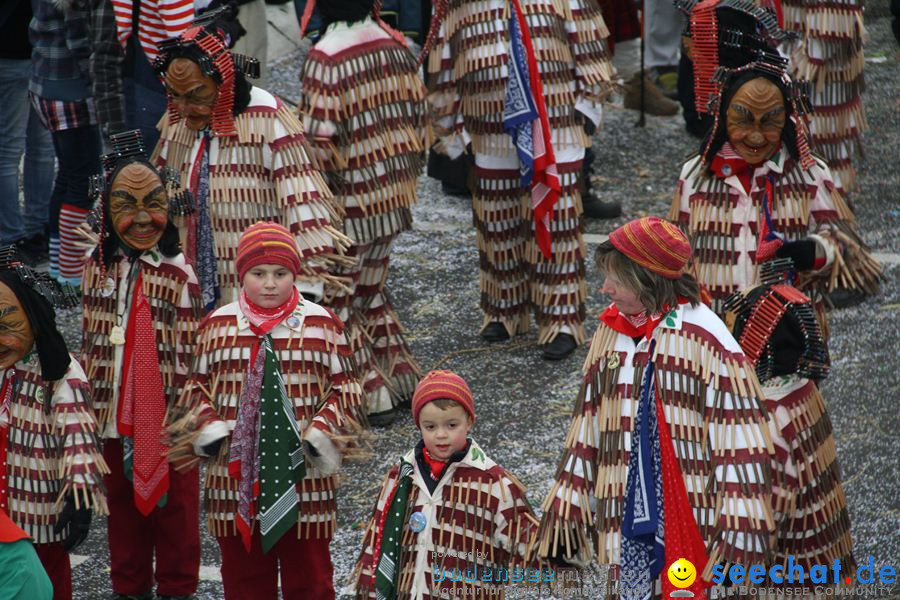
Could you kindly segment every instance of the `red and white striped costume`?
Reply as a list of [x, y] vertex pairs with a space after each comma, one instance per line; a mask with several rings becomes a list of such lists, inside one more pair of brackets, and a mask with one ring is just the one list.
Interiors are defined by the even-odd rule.
[[[118, 438], [116, 419], [121, 377], [124, 366], [124, 345], [111, 343], [109, 337], [114, 326], [127, 324], [130, 312], [133, 288], [129, 284], [129, 262], [120, 254], [104, 274], [96, 260], [91, 260], [86, 264], [83, 279], [83, 362], [94, 389], [93, 404], [104, 438]], [[189, 373], [194, 349], [194, 339], [199, 321], [199, 291], [196, 277], [182, 254], [169, 258], [154, 250], [142, 253], [138, 261], [142, 279], [142, 290], [149, 304], [156, 333], [158, 360], [167, 402], [172, 405], [180, 393]]]
[[90, 507], [96, 515], [108, 515], [103, 475], [109, 471], [101, 453], [96, 421], [90, 407], [90, 386], [79, 363], [72, 356], [68, 370], [60, 381], [51, 382], [43, 380], [37, 352], [33, 350], [30, 354], [10, 368], [0, 371], [0, 513], [6, 513], [34, 542], [34, 548], [53, 586], [55, 598], [71, 600], [71, 565], [64, 544], [71, 533], [71, 524], [55, 534], [54, 529], [69, 498], [74, 498], [77, 507]]
[[[253, 86], [249, 105], [233, 119], [237, 135], [225, 137], [211, 136], [209, 144], [209, 193], [208, 204], [217, 260], [217, 276], [221, 292], [220, 305], [236, 300], [240, 284], [234, 262], [239, 239], [246, 228], [259, 221], [275, 221], [288, 228], [295, 236], [304, 266], [301, 289], [321, 296], [328, 269], [333, 266], [347, 239], [332, 226], [340, 221], [327, 186], [320, 173], [312, 164], [302, 126], [288, 108], [267, 91]], [[183, 119], [171, 124], [168, 113], [160, 122], [161, 137], [152, 159], [158, 167], [169, 166], [180, 172], [183, 189], [193, 189], [203, 135], [186, 127]], [[183, 242], [187, 236], [186, 228], [179, 218]]]
[[194, 0], [111, 0], [115, 16], [118, 40], [124, 48], [133, 32], [133, 2], [139, 2], [139, 11], [137, 29], [138, 40], [145, 54], [151, 62], [158, 56], [158, 45], [161, 41], [179, 36], [190, 26], [194, 19]]
[[[772, 445], [756, 375], [724, 323], [707, 306], [683, 304], [663, 317], [651, 336], [656, 340], [655, 363], [656, 399], [661, 405], [691, 507], [709, 558], [707, 570], [722, 561], [744, 565], [764, 564], [770, 553], [770, 536], [774, 530], [770, 468]], [[592, 341], [584, 366], [582, 383], [555, 482], [544, 503], [538, 550], [540, 557], [557, 555], [561, 548], [570, 556], [576, 549], [579, 560], [616, 565], [622, 561], [622, 526], [633, 424], [649, 354], [650, 341], [643, 337], [639, 343], [601, 323]], [[699, 574], [705, 566], [696, 565]]]
[[428, 59], [429, 72], [436, 73], [431, 99], [444, 149], [452, 158], [461, 154], [470, 138], [475, 157], [476, 182], [473, 197], [473, 216], [479, 246], [481, 299], [485, 327], [492, 322], [502, 322], [511, 335], [527, 330], [532, 306], [536, 311], [540, 343], [550, 342], [560, 332], [572, 334], [578, 343], [585, 339], [583, 324], [585, 314], [584, 249], [582, 238], [582, 207], [578, 184], [585, 147], [589, 144], [580, 121], [588, 118], [596, 125], [601, 119], [601, 103], [609, 92], [613, 71], [606, 48], [607, 31], [596, 0], [522, 0], [520, 4], [531, 35], [541, 78], [562, 191], [551, 217], [552, 259], [544, 259], [534, 238], [530, 192], [520, 185], [519, 160], [509, 135], [503, 130], [503, 114], [507, 84], [509, 2], [505, 0], [450, 0], [437, 42]]
[[349, 252], [358, 262], [334, 273], [350, 279], [350, 291], [339, 289], [325, 299], [327, 303], [345, 321], [368, 398], [370, 414], [391, 409], [392, 398], [411, 397], [418, 379], [418, 368], [402, 335], [401, 325], [384, 290], [392, 245], [397, 235], [411, 227], [412, 217], [409, 207], [416, 201], [416, 183], [424, 164], [426, 120], [425, 91], [414, 56], [370, 17], [351, 24], [340, 22], [330, 25], [319, 42], [311, 49], [304, 67], [300, 114], [311, 143], [316, 146], [335, 201], [344, 211], [343, 232], [354, 242]]
[[853, 557], [849, 515], [842, 485], [831, 421], [823, 398], [814, 381], [793, 374], [769, 379], [763, 385], [775, 453], [773, 464], [773, 501], [776, 523], [775, 564], [787, 565], [789, 555], [795, 564], [801, 564], [807, 573], [813, 565], [831, 565], [838, 559], [843, 573], [854, 573], [857, 566]]
[[[433, 492], [429, 492], [413, 448], [402, 459], [413, 465], [412, 482], [403, 529], [397, 590], [397, 598], [416, 600], [453, 597], [483, 599], [504, 597], [504, 587], [499, 575], [485, 582], [484, 570], [504, 573], [511, 579], [515, 568], [523, 568], [538, 525], [527, 499], [524, 487], [515, 477], [488, 457], [475, 441], [471, 441], [468, 451], [460, 461], [450, 462]], [[373, 567], [376, 526], [381, 521], [386, 502], [397, 481], [400, 465], [394, 465], [385, 479], [363, 539], [363, 550], [352, 575], [357, 600], [377, 598], [373, 583]], [[425, 517], [425, 528], [416, 534], [407, 524], [410, 516], [417, 511]], [[476, 581], [451, 581], [451, 571], [465, 571], [477, 570]]]
[[[111, 329], [118, 324], [126, 328], [132, 311], [133, 287], [139, 269], [143, 294], [149, 304], [156, 342], [156, 351], [166, 404], [171, 406], [180, 394], [190, 370], [200, 310], [197, 278], [182, 254], [166, 258], [155, 248], [141, 254], [136, 260], [136, 269], [129, 278], [131, 263], [120, 253], [104, 273], [96, 259], [88, 260], [83, 275], [83, 351], [85, 368], [95, 388], [94, 405], [104, 439], [104, 455], [111, 466], [108, 478], [110, 513], [108, 536], [110, 551], [110, 575], [114, 592], [126, 595], [140, 595], [152, 589], [155, 579], [160, 595], [180, 595], [193, 593], [196, 589], [200, 557], [198, 510], [199, 498], [199, 473], [177, 474], [169, 471], [165, 506], [157, 506], [146, 516], [137, 510], [133, 482], [126, 475], [124, 444], [118, 430], [121, 379], [127, 364], [123, 345], [110, 342]], [[177, 544], [168, 543], [175, 536], [181, 541]], [[164, 435], [164, 424], [160, 425], [159, 437]]]
[[[365, 420], [361, 389], [355, 374], [350, 348], [343, 333], [343, 324], [331, 311], [301, 298], [296, 309], [270, 332], [287, 393], [293, 404], [297, 423], [305, 441], [321, 452], [318, 458], [307, 454], [306, 475], [297, 485], [299, 500], [298, 539], [331, 539], [336, 525], [336, 491], [342, 456], [352, 449]], [[243, 381], [248, 369], [252, 347], [259, 339], [252, 331], [248, 320], [235, 301], [212, 312], [202, 322], [198, 333], [195, 367], [171, 425], [172, 449], [170, 456], [176, 463], [183, 457], [205, 456], [201, 450], [203, 446], [233, 431], [239, 408]], [[238, 483], [228, 472], [229, 445], [227, 439], [207, 468], [205, 483], [205, 509], [210, 533], [217, 537], [237, 536], [235, 518], [239, 502]]]
[[784, 29], [800, 34], [799, 42], [792, 48], [792, 77], [812, 82], [810, 101], [814, 109], [810, 116], [810, 129], [814, 150], [824, 158], [834, 176], [836, 187], [846, 194], [856, 189], [856, 172], [851, 159], [861, 153], [861, 135], [868, 127], [861, 95], [864, 85], [864, 60], [863, 41], [866, 36], [863, 20], [864, 3], [860, 0], [844, 0], [840, 2], [831, 2], [824, 0], [783, 0]]
[[58, 543], [66, 539], [69, 531], [53, 532], [64, 501], [69, 494], [78, 495], [80, 506], [91, 506], [97, 514], [108, 514], [102, 477], [108, 470], [100, 452], [98, 430], [90, 404], [90, 383], [74, 356], [64, 377], [56, 383], [42, 379], [37, 353], [33, 351], [28, 356], [0, 374], [5, 385], [6, 398], [0, 397], [0, 445], [5, 446], [5, 461], [0, 467], [0, 474], [9, 496], [0, 508], [39, 545]]
[[828, 167], [818, 158], [810, 169], [803, 169], [782, 146], [774, 156], [753, 171], [749, 194], [737, 176], [710, 173], [697, 156], [687, 161], [682, 168], [669, 217], [681, 225], [692, 241], [696, 276], [713, 298], [713, 308], [720, 314], [722, 301], [733, 292], [747, 289], [759, 283], [759, 270], [756, 257], [760, 223], [764, 221], [763, 204], [768, 176], [772, 173], [774, 197], [771, 215], [775, 230], [793, 241], [812, 236], [826, 250], [826, 262], [815, 276], [824, 278], [828, 290], [840, 285], [849, 289], [861, 289], [871, 293], [877, 288], [880, 270], [855, 233], [855, 219], [835, 186]]

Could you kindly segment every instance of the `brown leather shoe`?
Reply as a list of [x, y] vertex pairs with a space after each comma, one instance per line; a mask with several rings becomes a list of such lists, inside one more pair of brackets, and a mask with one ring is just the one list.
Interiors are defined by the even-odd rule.
[[[649, 77], [644, 75], [644, 105], [646, 113], [658, 116], [671, 116], [677, 114], [679, 110], [679, 104], [665, 96], [661, 90], [655, 85]], [[641, 92], [640, 73], [636, 73], [624, 86], [625, 91], [624, 104], [626, 109], [640, 110], [641, 104]]]

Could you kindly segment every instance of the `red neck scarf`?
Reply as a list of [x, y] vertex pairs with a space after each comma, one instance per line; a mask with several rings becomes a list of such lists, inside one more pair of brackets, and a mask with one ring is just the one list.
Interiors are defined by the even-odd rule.
[[[746, 193], [750, 194], [752, 183], [752, 178], [755, 171], [758, 167], [763, 165], [768, 159], [755, 166], [750, 164], [736, 152], [729, 142], [726, 142], [719, 151], [710, 164], [710, 168], [716, 176], [723, 179], [732, 176], [737, 176]], [[780, 150], [780, 144], [776, 148], [772, 156], [777, 155]]]
[[[661, 322], [664, 316], [669, 313], [672, 308], [666, 304], [660, 313], [648, 314], [646, 310], [634, 315], [626, 315], [620, 312], [616, 304], [612, 302], [599, 317], [600, 321], [615, 331], [633, 338], [650, 338], [657, 325]], [[678, 305], [689, 303], [686, 298], [678, 297]]]
[[430, 469], [432, 478], [436, 481], [440, 479], [443, 471], [447, 464], [446, 460], [443, 461], [432, 457], [426, 447], [423, 447], [423, 456]]
[[299, 293], [296, 288], [293, 288], [291, 295], [286, 302], [277, 307], [271, 308], [261, 307], [250, 300], [242, 288], [239, 297], [239, 305], [242, 312], [247, 318], [251, 326], [251, 330], [259, 336], [267, 334], [293, 312], [299, 302]]

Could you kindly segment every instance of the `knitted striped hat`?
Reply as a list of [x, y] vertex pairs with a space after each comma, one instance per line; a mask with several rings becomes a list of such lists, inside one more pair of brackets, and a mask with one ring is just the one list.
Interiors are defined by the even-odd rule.
[[650, 216], [628, 222], [611, 233], [609, 239], [613, 246], [636, 263], [668, 279], [679, 279], [684, 272], [692, 253], [688, 238], [678, 227], [658, 217]]
[[279, 224], [272, 222], [257, 222], [248, 228], [240, 238], [235, 262], [241, 282], [247, 271], [258, 264], [277, 264], [289, 269], [295, 275], [301, 270], [301, 259], [294, 238], [286, 228]]
[[419, 421], [419, 415], [423, 407], [430, 402], [439, 399], [449, 399], [459, 403], [475, 422], [474, 401], [469, 386], [463, 378], [453, 372], [444, 370], [435, 370], [428, 373], [423, 377], [417, 386], [413, 396], [412, 406], [414, 421], [418, 427]]

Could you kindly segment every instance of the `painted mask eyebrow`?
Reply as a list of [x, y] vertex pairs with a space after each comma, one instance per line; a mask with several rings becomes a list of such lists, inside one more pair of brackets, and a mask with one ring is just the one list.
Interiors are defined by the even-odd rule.
[[[136, 197], [128, 191], [124, 189], [118, 189], [112, 191], [110, 195], [113, 197], [137, 201]], [[144, 198], [149, 198], [165, 193], [165, 188], [162, 186], [158, 186], [149, 192]]]

